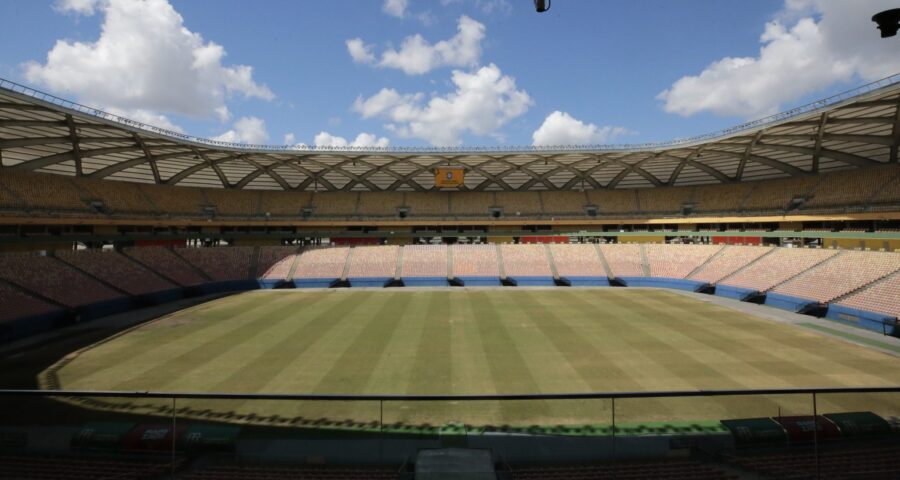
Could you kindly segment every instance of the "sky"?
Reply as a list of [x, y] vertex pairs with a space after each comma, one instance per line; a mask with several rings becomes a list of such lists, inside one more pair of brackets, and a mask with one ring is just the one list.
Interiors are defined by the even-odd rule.
[[896, 0], [555, 0], [549, 12], [537, 14], [531, 0], [255, 0], [6, 0], [0, 3], [0, 77], [142, 122], [198, 136], [248, 144], [386, 147], [572, 145], [657, 142], [707, 133], [775, 113], [900, 72], [900, 37], [882, 40], [870, 19], [875, 12], [898, 6]]

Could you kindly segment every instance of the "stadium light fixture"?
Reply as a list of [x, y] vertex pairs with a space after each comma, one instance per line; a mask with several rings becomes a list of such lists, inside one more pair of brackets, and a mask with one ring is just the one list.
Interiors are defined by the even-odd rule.
[[551, 6], [551, 0], [534, 0], [535, 9], [539, 13], [545, 12], [549, 10]]
[[894, 8], [896, 9], [887, 10], [876, 14], [872, 17], [872, 21], [878, 25], [877, 27], [881, 32], [881, 37], [884, 38], [892, 37], [896, 35], [900, 26], [900, 8]]

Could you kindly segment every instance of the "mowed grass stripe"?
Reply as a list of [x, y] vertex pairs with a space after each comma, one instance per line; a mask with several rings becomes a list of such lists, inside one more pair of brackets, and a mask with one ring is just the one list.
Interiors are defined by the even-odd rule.
[[402, 312], [395, 312], [399, 320], [391, 335], [385, 348], [384, 353], [377, 361], [373, 373], [365, 387], [365, 391], [373, 393], [390, 394], [403, 394], [407, 391], [412, 372], [417, 360], [417, 354], [426, 322], [430, 320], [427, 315], [432, 296], [429, 292], [420, 291], [408, 293], [410, 300]]
[[[297, 310], [296, 304], [286, 299], [268, 299], [265, 308], [255, 308], [233, 316], [229, 319], [240, 319], [240, 323], [234, 321], [229, 324], [223, 324], [215, 320], [210, 321], [207, 327], [193, 334], [190, 340], [185, 339], [181, 353], [167, 358], [163, 353], [153, 361], [146, 364], [149, 368], [131, 374], [115, 383], [113, 388], [119, 390], [130, 390], [146, 388], [146, 384], [165, 385], [188, 370], [203, 367], [221, 356], [229, 356], [230, 352], [254, 337], [270, 323], [272, 318], [276, 318], [280, 321], [289, 321], [291, 313]], [[232, 383], [229, 387], [239, 389], [231, 391], [240, 391], [241, 384]], [[204, 390], [209, 391], [209, 384], [207, 380], [201, 384]], [[178, 369], [173, 371], [173, 365], [177, 365]]]
[[[261, 297], [260, 299], [246, 299], [246, 307], [229, 313], [202, 313], [192, 312], [187, 315], [172, 315], [146, 325], [108, 342], [102, 343], [81, 353], [78, 364], [61, 371], [59, 376], [64, 388], [103, 389], [141, 389], [140, 385], [129, 388], [127, 382], [132, 381], [138, 384], [151, 385], [156, 389], [160, 389], [160, 382], [166, 377], [146, 377], [147, 372], [155, 368], [169, 376], [176, 375], [183, 366], [179, 361], [198, 348], [199, 344], [212, 343], [236, 331], [243, 332], [248, 330], [247, 324], [257, 312], [272, 309], [273, 303]], [[281, 302], [286, 308], [294, 303], [285, 297]]]
[[414, 364], [406, 391], [407, 394], [453, 394], [451, 383], [452, 373], [451, 333], [450, 316], [451, 303], [450, 298], [451, 293], [446, 291], [432, 292], [425, 318], [423, 318], [424, 326], [415, 354]]

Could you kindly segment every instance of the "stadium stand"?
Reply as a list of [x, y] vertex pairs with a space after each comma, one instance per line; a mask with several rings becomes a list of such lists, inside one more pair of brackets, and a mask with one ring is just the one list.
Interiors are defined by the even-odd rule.
[[900, 169], [895, 166], [891, 165], [862, 170], [835, 172], [823, 175], [821, 181], [811, 193], [811, 197], [803, 206], [804, 211], [822, 207], [861, 207], [878, 192], [884, 188], [892, 179]]
[[455, 216], [488, 216], [490, 208], [497, 206], [495, 201], [493, 192], [461, 192], [451, 198], [451, 214]]
[[49, 210], [59, 212], [75, 212], [90, 213], [89, 209], [75, 188], [70, 178], [64, 176], [47, 174], [39, 175], [24, 173], [4, 171], [0, 181], [14, 196], [25, 200], [28, 210]]
[[448, 247], [452, 258], [452, 275], [463, 281], [465, 285], [499, 285], [500, 272], [497, 257], [497, 245], [467, 245], [455, 244]]
[[900, 318], [900, 285], [900, 274], [893, 274], [893, 275], [866, 288], [851, 294], [837, 302], [840, 305], [873, 312], [877, 312]]
[[[826, 480], [835, 479], [893, 479], [900, 478], [900, 468], [896, 460], [900, 450], [895, 446], [883, 446], [881, 447], [853, 448], [822, 451], [818, 453], [818, 478]], [[811, 451], [799, 452], [764, 454], [742, 457], [732, 457], [729, 463], [743, 469], [771, 478], [789, 478], [794, 479], [817, 478], [816, 455]]]
[[397, 271], [397, 263], [400, 247], [393, 246], [364, 246], [354, 247], [350, 260], [350, 267], [347, 276], [353, 286], [382, 286], [388, 281], [394, 278]]
[[446, 245], [407, 245], [402, 248], [402, 258], [401, 277], [406, 286], [432, 286], [447, 285], [448, 269], [448, 249]]
[[772, 292], [805, 299], [809, 299], [824, 303], [869, 284], [900, 269], [900, 254], [894, 253], [877, 252], [845, 251], [771, 290]]
[[695, 191], [695, 187], [665, 187], [661, 188], [646, 188], [636, 190], [641, 211], [647, 213], [680, 213], [683, 205], [689, 203]]
[[587, 196], [582, 192], [548, 192], [539, 192], [542, 202], [544, 214], [550, 216], [581, 216], [585, 215], [585, 209], [584, 207], [587, 202]]
[[550, 244], [548, 247], [551, 253], [559, 276], [566, 279], [574, 286], [608, 286], [609, 282], [604, 268], [593, 244]]
[[636, 277], [644, 275], [642, 265], [641, 252], [640, 245], [632, 244], [605, 244], [600, 246], [601, 252], [610, 268], [612, 275], [616, 277]]
[[332, 192], [316, 193], [312, 195], [311, 206], [314, 210], [314, 214], [318, 216], [347, 216], [355, 214], [359, 198], [358, 193]]
[[839, 252], [831, 250], [813, 249], [782, 248], [776, 250], [771, 254], [759, 259], [754, 263], [719, 282], [721, 284], [744, 288], [759, 291], [766, 291], [777, 285], [830, 258]]
[[726, 246], [722, 252], [689, 276], [688, 278], [709, 283], [716, 283], [734, 273], [769, 252], [774, 248], [772, 247], [748, 246]]
[[59, 259], [35, 254], [26, 254], [13, 253], [0, 255], [0, 277], [14, 284], [19, 285], [42, 296], [69, 307], [74, 307], [110, 301], [122, 297], [121, 293], [116, 292], [93, 279], [73, 269]]
[[202, 208], [207, 202], [202, 194], [201, 189], [188, 187], [180, 187], [160, 186], [139, 184], [138, 188], [160, 212], [164, 212], [169, 214], [200, 215], [202, 212]]
[[726, 473], [723, 469], [689, 460], [669, 460], [671, 461], [625, 462], [614, 464], [579, 464], [563, 465], [559, 464], [547, 465], [526, 465], [512, 466], [512, 479], [517, 480], [555, 480], [620, 478], [634, 480], [668, 479], [673, 480], [697, 480], [701, 479], [716, 480], [739, 479], [737, 475]]
[[0, 282], [0, 296], [3, 300], [3, 304], [4, 308], [0, 309], [0, 322], [21, 318], [29, 317], [49, 313], [59, 309], [59, 307], [52, 305], [33, 296], [25, 293], [1, 281]]
[[120, 253], [114, 251], [86, 250], [84, 251], [56, 251], [55, 256], [59, 259], [110, 284], [114, 285], [132, 295], [140, 295], [174, 289], [176, 285], [162, 278], [155, 273], [146, 269]]
[[202, 284], [207, 281], [184, 261], [181, 257], [175, 254], [172, 250], [162, 247], [130, 247], [123, 249], [124, 253], [146, 267], [151, 269], [160, 274], [164, 277], [183, 286], [192, 286]]
[[682, 245], [646, 244], [645, 249], [651, 277], [657, 277], [683, 279], [706, 262], [724, 247], [711, 245]]
[[266, 191], [261, 193], [260, 205], [259, 209], [262, 215], [268, 214], [275, 217], [286, 216], [296, 217], [301, 215], [302, 209], [309, 206], [313, 194], [309, 192]]
[[105, 459], [101, 457], [80, 456], [40, 456], [10, 455], [0, 455], [0, 478], [13, 479], [33, 479], [38, 480], [63, 479], [96, 479], [141, 480], [157, 478], [171, 471], [171, 464], [161, 460], [145, 460]]
[[247, 190], [200, 189], [209, 205], [214, 207], [217, 215], [241, 217], [249, 217], [257, 214], [259, 210], [260, 198], [261, 194], [259, 191]]
[[397, 215], [397, 208], [402, 206], [404, 193], [400, 192], [360, 192], [358, 206], [356, 213], [361, 216], [380, 217], [393, 217]]
[[738, 212], [741, 208], [744, 201], [756, 185], [756, 182], [742, 182], [725, 185], [706, 185], [696, 187], [692, 202], [694, 212], [713, 213], [731, 213]]
[[638, 211], [637, 197], [635, 191], [631, 190], [588, 190], [587, 192], [590, 205], [596, 206], [599, 212], [603, 214], [619, 215]]
[[[410, 210], [410, 215], [414, 217], [429, 216], [433, 216], [437, 217], [449, 215], [450, 195], [444, 192], [412, 192], [405, 195], [406, 205]], [[484, 213], [486, 214], [486, 208]]]
[[520, 215], [527, 216], [534, 216], [542, 214], [541, 199], [538, 192], [496, 192], [496, 203], [504, 208], [504, 215], [511, 217]]
[[175, 252], [191, 264], [202, 271], [211, 279], [219, 282], [245, 280], [250, 277], [249, 273], [254, 249], [250, 247], [209, 247], [205, 248], [175, 248]]
[[511, 278], [519, 285], [554, 285], [552, 269], [549, 264], [545, 247], [541, 244], [515, 245], [499, 245], [507, 278]]
[[290, 273], [290, 271], [298, 254], [298, 247], [294, 246], [264, 246], [260, 248], [257, 266], [257, 277], [264, 280], [285, 280]]
[[350, 251], [350, 247], [324, 247], [322, 248], [308, 248], [303, 251], [296, 262], [296, 268], [293, 275], [293, 283], [299, 287], [327, 287], [333, 282], [341, 278], [346, 264], [347, 257]]
[[87, 193], [88, 201], [100, 200], [111, 214], [154, 214], [158, 213], [156, 209], [136, 185], [132, 183], [82, 178], [75, 182]]
[[809, 193], [813, 186], [819, 181], [821, 177], [805, 176], [773, 180], [754, 182], [754, 187], [744, 202], [742, 210], [750, 212], [784, 211], [788, 209], [790, 203], [796, 197], [809, 197]]

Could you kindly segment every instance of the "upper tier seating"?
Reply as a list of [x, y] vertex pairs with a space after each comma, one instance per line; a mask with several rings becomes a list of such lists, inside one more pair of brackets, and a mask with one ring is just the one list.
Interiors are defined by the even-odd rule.
[[851, 251], [847, 251], [827, 261], [776, 287], [771, 291], [796, 297], [815, 300], [821, 302], [826, 302], [859, 288], [900, 269], [900, 254], [896, 253]]
[[403, 247], [402, 266], [401, 277], [448, 277], [448, 257], [446, 245], [408, 245]]
[[453, 256], [453, 277], [499, 277], [499, 270], [497, 258], [497, 245], [468, 245], [454, 244], [449, 247]]
[[168, 279], [178, 283], [183, 286], [189, 286], [198, 285], [208, 281], [199, 274], [182, 258], [169, 249], [162, 247], [131, 247], [123, 249], [124, 253], [145, 266], [155, 271]]
[[740, 210], [742, 204], [750, 192], [756, 186], [756, 182], [743, 182], [724, 185], [713, 185], [703, 186], [695, 188], [693, 199], [694, 211], [702, 213], [711, 212], [735, 212]]
[[161, 213], [192, 215], [199, 215], [203, 213], [202, 207], [208, 203], [202, 193], [201, 189], [196, 188], [164, 186], [148, 185], [140, 184], [138, 188]]
[[540, 192], [545, 215], [550, 216], [581, 216], [585, 215], [585, 206], [589, 200], [584, 192], [555, 192], [547, 191], [545, 192]]
[[360, 192], [359, 197], [358, 208], [356, 213], [361, 216], [388, 217], [396, 217], [398, 207], [402, 206], [403, 196], [403, 192]]
[[708, 245], [681, 245], [649, 244], [644, 247], [650, 271], [650, 276], [654, 277], [675, 278], [684, 278], [700, 266], [723, 248], [722, 246]]
[[293, 265], [298, 253], [298, 247], [294, 246], [264, 246], [260, 248], [257, 269], [257, 277], [265, 279], [278, 279], [282, 280], [286, 279]]
[[311, 201], [313, 194], [309, 192], [266, 191], [261, 193], [259, 210], [262, 215], [269, 214], [272, 216], [287, 216], [296, 217], [301, 216], [303, 208], [308, 207]]
[[451, 211], [451, 216], [488, 216], [490, 207], [497, 207], [493, 192], [460, 192], [450, 197]]
[[343, 272], [350, 249], [349, 247], [324, 247], [320, 248], [308, 248], [303, 251], [296, 263], [296, 268], [293, 277], [295, 279], [313, 279], [320, 278], [331, 279], [340, 278]]
[[629, 213], [637, 212], [638, 208], [636, 192], [632, 190], [586, 190], [590, 204], [596, 206], [599, 213], [610, 215], [619, 215]]
[[552, 271], [548, 261], [547, 255], [543, 244], [530, 244], [508, 245], [505, 244], [500, 246], [505, 272], [508, 277], [552, 277]]
[[159, 212], [145, 195], [134, 184], [129, 182], [83, 178], [78, 180], [77, 184], [84, 190], [89, 201], [96, 200], [102, 201], [105, 207], [110, 213], [122, 215], [127, 214], [155, 214]]
[[91, 278], [77, 271], [58, 259], [34, 254], [0, 254], [0, 277], [69, 307], [73, 307], [116, 299], [123, 296]]
[[25, 293], [3, 282], [0, 282], [0, 296], [3, 308], [0, 308], [0, 322], [12, 319], [49, 313], [60, 308]]
[[726, 246], [722, 253], [713, 259], [696, 272], [688, 277], [690, 279], [712, 283], [716, 283], [754, 261], [763, 255], [771, 251], [773, 247], [749, 246]]
[[823, 175], [822, 180], [811, 193], [812, 198], [803, 205], [804, 210], [822, 207], [849, 206], [857, 206], [866, 202], [889, 183], [899, 170], [894, 165], [863, 170], [847, 170]]
[[410, 210], [410, 216], [415, 217], [420, 217], [424, 216], [437, 217], [447, 216], [449, 213], [450, 197], [449, 193], [443, 192], [413, 192], [405, 194], [406, 205]]
[[837, 302], [840, 305], [874, 312], [878, 312], [900, 318], [900, 274], [895, 274], [871, 286], [853, 294]]
[[[0, 178], [0, 183], [14, 195], [7, 195], [5, 201], [9, 201], [16, 197], [22, 200], [32, 209], [42, 209], [55, 211], [78, 212], [90, 212], [89, 207], [82, 199], [71, 178], [59, 175], [46, 174], [40, 175], [25, 173], [4, 171]], [[16, 204], [6, 206], [11, 207]]]
[[805, 177], [800, 177], [754, 182], [755, 186], [750, 193], [743, 205], [743, 210], [750, 212], [785, 211], [794, 197], [808, 197], [813, 186], [819, 181], [819, 177]]
[[214, 207], [217, 215], [227, 216], [248, 217], [258, 214], [261, 194], [261, 191], [247, 190], [202, 189], [203, 192], [209, 205]]
[[206, 248], [178, 248], [174, 250], [177, 254], [202, 271], [213, 281], [229, 281], [246, 279], [250, 277], [249, 273], [254, 249], [250, 247], [210, 247]]
[[594, 245], [588, 244], [551, 244], [549, 247], [558, 273], [560, 277], [606, 277], [607, 275], [601, 262], [598, 256]]
[[355, 214], [359, 198], [358, 193], [333, 192], [335, 193], [317, 193], [312, 195], [311, 205], [314, 210], [314, 214], [318, 216], [350, 216]]
[[541, 199], [538, 192], [496, 192], [496, 201], [500, 206], [504, 207], [504, 216], [513, 217], [520, 215], [527, 216], [533, 216], [542, 214]]
[[348, 278], [393, 278], [396, 272], [397, 266], [397, 258], [399, 251], [399, 246], [361, 246], [354, 247], [350, 262], [350, 266]]
[[782, 248], [760, 259], [748, 267], [721, 281], [719, 283], [732, 286], [753, 289], [759, 291], [766, 291], [792, 277], [837, 254], [838, 251], [817, 249]]
[[684, 204], [689, 202], [694, 192], [695, 187], [674, 187], [672, 188], [646, 188], [637, 190], [639, 204], [641, 212], [654, 213], [680, 213]]
[[60, 259], [108, 283], [116, 286], [132, 295], [138, 295], [167, 290], [176, 288], [177, 286], [138, 264], [120, 253], [113, 251], [89, 250], [85, 251], [57, 251], [55, 255]]
[[600, 249], [610, 269], [613, 276], [617, 277], [640, 276], [644, 276], [642, 265], [640, 245], [634, 244], [602, 244]]

